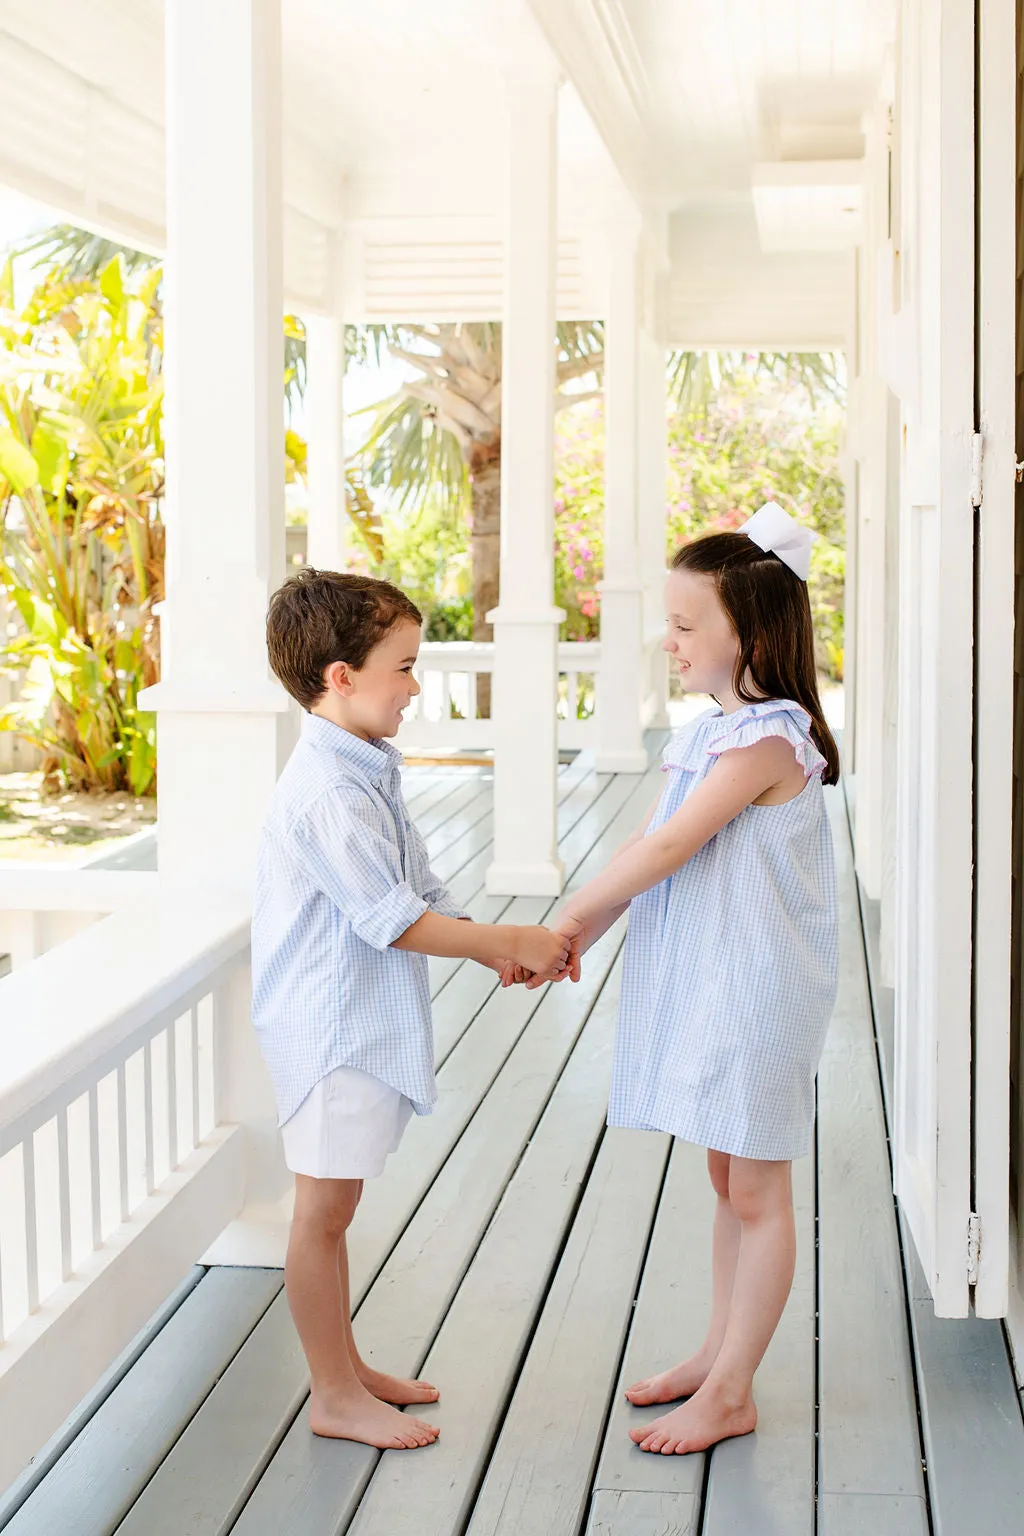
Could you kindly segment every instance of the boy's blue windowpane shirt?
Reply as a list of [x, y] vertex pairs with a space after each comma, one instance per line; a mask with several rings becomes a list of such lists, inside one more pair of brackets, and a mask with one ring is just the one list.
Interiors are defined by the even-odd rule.
[[252, 930], [253, 1020], [273, 1081], [281, 1124], [291, 1117], [314, 1086], [335, 1067], [354, 1066], [386, 1082], [410, 1099], [418, 1113], [427, 1113], [436, 1098], [427, 956], [388, 947], [428, 909], [453, 918], [463, 916], [430, 868], [427, 851], [404, 806], [400, 775], [401, 755], [387, 741], [364, 741], [320, 716], [306, 714], [300, 739], [278, 783], [264, 827], [258, 856]]

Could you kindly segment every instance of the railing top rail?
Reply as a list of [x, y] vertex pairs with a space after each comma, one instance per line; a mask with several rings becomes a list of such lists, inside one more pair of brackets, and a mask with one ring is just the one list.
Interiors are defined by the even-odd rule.
[[130, 902], [136, 902], [154, 892], [159, 875], [151, 871], [73, 869], [6, 862], [0, 870], [0, 911], [111, 912]]
[[[418, 658], [419, 666], [428, 670], [470, 671], [489, 671], [493, 668], [494, 652], [493, 642], [452, 641], [448, 642], [425, 642], [421, 644]], [[586, 664], [600, 662], [601, 642], [597, 640], [586, 641], [561, 641], [558, 646], [558, 659], [563, 670], [587, 670]]]
[[0, 981], [0, 1138], [56, 1093], [111, 1057], [111, 1053], [155, 1018], [184, 1006], [230, 963], [245, 953], [249, 942], [250, 904], [237, 891], [164, 891], [107, 917]]

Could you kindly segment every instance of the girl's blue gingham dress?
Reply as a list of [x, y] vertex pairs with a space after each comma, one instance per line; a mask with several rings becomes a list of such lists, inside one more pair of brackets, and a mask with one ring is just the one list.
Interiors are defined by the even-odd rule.
[[810, 737], [810, 717], [789, 700], [750, 704], [726, 716], [718, 707], [700, 716], [672, 738], [663, 759], [667, 780], [647, 835], [664, 824], [708, 773], [719, 753], [777, 735], [791, 742], [808, 778], [803, 791], [784, 805], [750, 805], [669, 878], [633, 900], [630, 908], [608, 1124], [660, 1130], [723, 1153], [758, 1159], [789, 1160], [810, 1150], [814, 1110], [814, 1082], [837, 987], [838, 947], [834, 857], [821, 780], [825, 763]]

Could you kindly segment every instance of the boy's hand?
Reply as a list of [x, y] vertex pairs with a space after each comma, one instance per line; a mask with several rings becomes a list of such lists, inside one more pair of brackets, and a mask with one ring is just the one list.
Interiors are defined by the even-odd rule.
[[[587, 944], [587, 935], [584, 922], [564, 912], [557, 917], [552, 925], [553, 931], [563, 937], [568, 946], [569, 954], [562, 975], [554, 979], [563, 979], [567, 974], [575, 984], [581, 977], [581, 955]], [[524, 978], [527, 989], [532, 990], [541, 985], [546, 978], [535, 976]]]
[[515, 938], [507, 956], [503, 981], [511, 966], [533, 974], [538, 986], [547, 980], [559, 979], [566, 974], [570, 964], [570, 945], [560, 934], [542, 926], [530, 926], [513, 929]]
[[502, 987], [525, 983], [528, 989], [535, 989], [549, 980], [560, 981], [569, 976], [575, 983], [581, 979], [581, 948], [584, 926], [579, 920], [564, 915], [552, 925], [552, 933], [563, 935], [569, 952], [557, 972], [545, 975], [534, 972], [528, 967], [511, 959], [506, 961], [502, 971]]

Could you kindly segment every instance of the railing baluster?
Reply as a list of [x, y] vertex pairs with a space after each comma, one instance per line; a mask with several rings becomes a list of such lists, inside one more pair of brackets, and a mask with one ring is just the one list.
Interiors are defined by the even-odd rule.
[[192, 1147], [198, 1146], [200, 1139], [200, 1089], [199, 1066], [199, 1024], [198, 1005], [194, 1004], [191, 1009], [190, 1016], [191, 1039], [192, 1137]]
[[34, 1133], [29, 1133], [22, 1145], [24, 1197], [25, 1233], [25, 1262], [28, 1312], [32, 1314], [38, 1309], [39, 1301], [37, 1222], [34, 1141]]
[[63, 1106], [57, 1113], [58, 1169], [58, 1187], [61, 1263], [62, 1280], [67, 1280], [73, 1272], [71, 1228], [70, 1183], [68, 1139], [68, 1118], [67, 1107]]
[[168, 1155], [169, 1170], [173, 1171], [178, 1165], [177, 1112], [178, 1114], [176, 1060], [177, 1056], [176, 1035], [177, 1028], [176, 1021], [172, 1021], [166, 1032], [167, 1070]]
[[441, 673], [441, 721], [448, 722], [451, 718], [451, 674], [446, 670]]
[[567, 719], [574, 722], [578, 717], [579, 674], [573, 671], [566, 674], [567, 692]]
[[130, 1214], [129, 1181], [128, 1174], [128, 1130], [126, 1072], [125, 1065], [122, 1061], [117, 1070], [118, 1167], [120, 1210], [120, 1219], [122, 1223], [127, 1222]]
[[99, 1249], [102, 1243], [102, 1209], [99, 1134], [99, 1114], [98, 1085], [93, 1083], [88, 1092], [89, 1137], [90, 1151], [90, 1185], [92, 1241], [94, 1251]]
[[476, 720], [478, 716], [478, 674], [475, 670], [467, 673], [468, 681], [467, 719]]
[[154, 1133], [153, 1120], [154, 1116], [151, 1042], [147, 1040], [143, 1049], [144, 1083], [144, 1127], [145, 1149], [145, 1185], [147, 1195], [153, 1193], [155, 1187], [154, 1168]]

